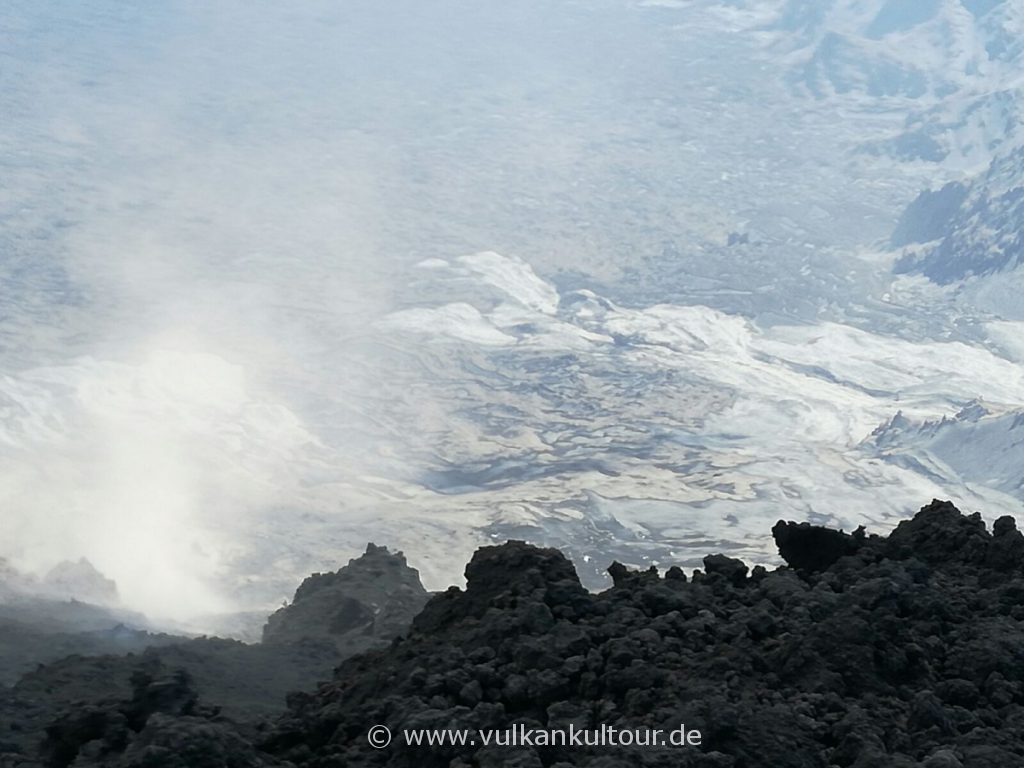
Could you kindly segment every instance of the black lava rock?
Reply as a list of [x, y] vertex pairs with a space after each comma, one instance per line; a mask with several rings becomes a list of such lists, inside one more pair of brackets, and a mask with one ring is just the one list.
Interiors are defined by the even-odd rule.
[[[544, 767], [825, 768], [1007, 768], [1024, 765], [1024, 568], [1022, 538], [1010, 518], [1001, 518], [990, 534], [980, 517], [963, 515], [947, 502], [933, 502], [887, 537], [841, 533], [803, 524], [780, 523], [773, 530], [788, 566], [748, 574], [744, 563], [719, 555], [708, 556], [700, 579], [613, 566], [614, 587], [595, 595], [582, 589], [572, 564], [559, 552], [514, 542], [479, 550], [466, 569], [467, 586], [432, 597], [404, 637], [340, 663], [332, 680], [314, 691], [289, 695], [287, 712], [263, 730], [237, 726], [197, 701], [185, 679], [165, 674], [138, 679], [130, 697], [82, 706], [51, 723], [44, 762], [9, 762], [0, 765], [147, 766], [250, 766], [439, 768]], [[583, 744], [505, 742], [508, 733], [571, 728], [598, 732], [611, 728], [636, 734], [700, 732], [699, 743]], [[407, 733], [425, 729], [464, 733], [464, 741], [413, 745]], [[373, 726], [389, 727], [393, 741], [382, 748], [369, 742]]]
[[854, 554], [859, 548], [862, 542], [861, 535], [849, 535], [842, 532], [806, 523], [785, 522], [780, 520], [771, 530], [781, 556], [791, 567], [809, 571], [820, 571], [826, 569], [843, 556]]

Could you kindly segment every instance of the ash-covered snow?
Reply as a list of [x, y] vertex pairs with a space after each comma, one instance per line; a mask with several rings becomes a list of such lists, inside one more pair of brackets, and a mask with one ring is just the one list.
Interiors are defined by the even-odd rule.
[[[464, 3], [418, 0], [265, 6], [186, 3], [153, 15], [99, 0], [74, 8], [19, 0], [0, 9], [0, 29], [9, 29], [0, 126], [0, 556], [38, 579], [58, 562], [85, 557], [116, 584], [124, 605], [182, 620], [276, 607], [308, 572], [333, 570], [370, 540], [409, 552], [429, 589], [450, 585], [477, 546], [513, 535], [570, 552], [592, 586], [613, 557], [630, 564], [694, 562], [712, 549], [755, 561], [773, 558], [766, 525], [781, 515], [849, 528], [865, 522], [878, 532], [929, 497], [952, 498], [968, 510], [1019, 513], [1023, 497], [1011, 481], [1013, 414], [1024, 409], [1023, 274], [1005, 240], [1016, 230], [1023, 12], [1017, 3], [739, 0]], [[900, 238], [892, 234], [918, 193], [953, 182], [966, 192], [936, 213], [922, 204]], [[955, 415], [980, 398], [991, 412], [970, 423]], [[902, 412], [883, 447], [872, 434]], [[956, 243], [957, 260], [936, 257], [945, 241]]]

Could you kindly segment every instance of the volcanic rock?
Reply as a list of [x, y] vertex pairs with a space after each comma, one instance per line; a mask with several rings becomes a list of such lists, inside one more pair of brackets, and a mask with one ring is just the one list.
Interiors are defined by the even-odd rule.
[[[310, 768], [330, 765], [423, 768], [459, 766], [682, 766], [692, 768], [865, 768], [869, 766], [985, 768], [1024, 765], [1024, 575], [1015, 528], [1001, 519], [994, 537], [975, 516], [964, 516], [947, 503], [933, 502], [886, 538], [782, 522], [773, 531], [789, 566], [751, 576], [729, 557], [708, 557], [705, 576], [691, 580], [613, 567], [614, 587], [597, 595], [583, 591], [568, 560], [556, 553], [515, 542], [479, 550], [467, 570], [466, 590], [453, 589], [430, 600], [407, 637], [387, 648], [348, 659], [336, 671], [334, 680], [314, 692], [290, 696], [288, 711], [260, 746], [271, 755]], [[475, 736], [490, 729], [566, 727], [590, 729], [697, 729], [702, 735], [700, 746], [483, 746], [477, 743], [412, 746], [405, 742], [404, 729], [463, 729]], [[380, 751], [369, 746], [366, 733], [377, 723], [391, 729], [395, 742]]]
[[[24, 621], [5, 623], [0, 612], [0, 669], [26, 667], [31, 657], [46, 663], [20, 675], [12, 689], [0, 688], [0, 768], [74, 765], [182, 766], [258, 766], [278, 764], [270, 755], [257, 755], [252, 744], [261, 723], [283, 709], [287, 692], [316, 686], [347, 655], [386, 644], [405, 630], [427, 597], [415, 571], [407, 566], [403, 557], [371, 544], [366, 553], [335, 573], [313, 575], [300, 586], [293, 604], [269, 618], [266, 643], [250, 645], [234, 640], [153, 635], [118, 626], [100, 632], [52, 634]], [[40, 612], [51, 605], [34, 601], [29, 607]], [[36, 747], [45, 734], [47, 747], [38, 756]], [[23, 618], [28, 608], [22, 607], [17, 615]]]
[[158, 664], [142, 665], [132, 676], [132, 695], [124, 700], [108, 700], [70, 709], [47, 727], [42, 749], [43, 764], [49, 768], [66, 768], [70, 766], [130, 766], [152, 768], [260, 768], [279, 765], [272, 757], [258, 753], [232, 722], [219, 717], [217, 709], [201, 706], [189, 673], [180, 670], [169, 672]]
[[748, 567], [741, 560], [720, 554], [706, 556], [703, 560], [706, 574], [717, 574], [722, 576], [732, 583], [740, 586], [747, 579]]
[[800, 523], [780, 521], [772, 529], [772, 534], [782, 558], [793, 568], [809, 571], [820, 571], [826, 569], [841, 557], [855, 553], [862, 543], [861, 531], [852, 535], [804, 522]]
[[[191, 693], [188, 681], [166, 670], [103, 703], [76, 707], [50, 723], [46, 757], [74, 754], [74, 767], [252, 766], [438, 768], [542, 767], [640, 768], [1007, 768], [1024, 765], [1024, 549], [1014, 521], [1000, 517], [990, 534], [980, 517], [963, 515], [947, 502], [933, 502], [885, 538], [780, 521], [774, 532], [788, 566], [750, 573], [735, 559], [712, 555], [691, 581], [674, 568], [665, 575], [612, 566], [614, 587], [596, 595], [582, 589], [572, 564], [560, 552], [515, 541], [479, 550], [466, 568], [467, 585], [430, 598], [403, 638], [343, 661], [330, 681], [309, 692], [289, 695], [286, 713], [266, 728], [229, 722]], [[509, 729], [533, 733], [571, 728], [597, 732], [610, 728], [636, 735], [699, 730], [700, 744], [565, 744], [556, 738], [508, 744]], [[425, 729], [465, 733], [463, 742], [410, 745], [408, 733]], [[377, 750], [368, 740], [371, 727], [389, 727], [393, 742]], [[26, 753], [7, 765], [43, 766]]]
[[429, 595], [420, 582], [418, 571], [409, 567], [403, 553], [390, 553], [387, 548], [370, 543], [362, 556], [351, 560], [346, 566], [333, 573], [317, 573], [305, 579], [296, 591], [293, 602], [270, 616], [263, 630], [263, 644], [295, 643], [304, 640], [326, 640], [335, 644], [339, 653], [346, 655], [386, 643], [404, 631], [426, 602]]

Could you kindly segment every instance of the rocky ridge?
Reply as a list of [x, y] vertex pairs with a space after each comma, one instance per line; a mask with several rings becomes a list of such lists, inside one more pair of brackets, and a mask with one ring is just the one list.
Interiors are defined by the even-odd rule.
[[[120, 626], [97, 633], [47, 633], [36, 624], [0, 624], [0, 669], [24, 666], [31, 657], [45, 663], [22, 675], [11, 689], [0, 688], [0, 766], [60, 766], [88, 764], [172, 764], [185, 766], [214, 765], [251, 765], [262, 726], [283, 709], [289, 691], [315, 687], [347, 655], [386, 645], [409, 624], [428, 597], [415, 570], [408, 567], [404, 557], [370, 543], [365, 554], [335, 572], [310, 576], [297, 590], [294, 601], [271, 616], [265, 628], [265, 642], [254, 644], [212, 637], [189, 638], [150, 634]], [[66, 658], [53, 660], [62, 649]]]
[[966, 183], [953, 182], [936, 191], [924, 191], [905, 210], [891, 239], [891, 246], [905, 250], [895, 267], [896, 274], [919, 273], [938, 284], [947, 285], [973, 277], [989, 275], [1015, 269], [1020, 266], [1024, 252], [1024, 244], [1019, 229], [1024, 203], [1024, 147], [1018, 147], [995, 158], [987, 171]]
[[[1010, 518], [1000, 518], [990, 533], [979, 515], [964, 516], [949, 503], [933, 502], [885, 538], [781, 522], [772, 531], [789, 566], [769, 572], [721, 555], [707, 557], [704, 570], [689, 577], [680, 570], [636, 572], [613, 565], [614, 588], [594, 596], [581, 588], [570, 563], [560, 553], [515, 542], [480, 550], [466, 569], [467, 587], [435, 597], [414, 622], [408, 637], [384, 651], [348, 659], [318, 692], [291, 696], [290, 706], [263, 748], [300, 766], [651, 766], [738, 768], [812, 768], [886, 766], [920, 768], [1024, 765], [1024, 540]], [[566, 728], [571, 723], [580, 728], [676, 728], [682, 723], [702, 730], [702, 747], [410, 747], [398, 742], [384, 750], [372, 750], [365, 737], [371, 725], [385, 724], [397, 735], [407, 728]]]
[[[169, 669], [141, 674], [116, 700], [74, 709], [50, 722], [40, 761], [0, 765], [97, 766], [413, 766], [429, 768], [682, 766], [692, 768], [982, 768], [1024, 765], [1024, 539], [1011, 517], [1000, 518], [989, 531], [980, 515], [964, 515], [948, 502], [934, 501], [885, 537], [781, 521], [771, 531], [788, 565], [769, 571], [720, 554], [706, 557], [702, 571], [634, 571], [613, 563], [614, 587], [594, 595], [581, 586], [573, 565], [559, 552], [515, 541], [479, 550], [466, 568], [467, 586], [434, 596], [412, 622], [407, 634], [383, 648], [348, 658], [313, 692], [291, 694], [284, 715], [260, 728], [232, 722], [204, 705], [187, 676]], [[701, 746], [421, 746], [405, 745], [403, 729], [569, 728], [700, 729]], [[396, 739], [389, 747], [374, 750], [366, 738], [373, 725], [387, 725]]]
[[386, 548], [369, 543], [364, 554], [336, 572], [324, 574], [316, 573], [305, 579], [296, 591], [293, 601], [270, 616], [264, 627], [262, 641], [267, 644], [281, 644], [310, 638], [332, 642], [341, 654], [348, 655], [378, 645], [384, 645], [407, 628], [410, 621], [426, 603], [429, 594], [422, 585], [418, 571], [409, 567], [403, 553], [390, 553]]

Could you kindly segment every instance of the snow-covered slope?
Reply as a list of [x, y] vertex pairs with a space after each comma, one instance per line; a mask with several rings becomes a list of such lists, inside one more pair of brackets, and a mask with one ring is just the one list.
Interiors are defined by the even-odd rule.
[[[1012, 270], [1024, 263], [1024, 147], [995, 158], [987, 171], [967, 185], [951, 184], [936, 192], [925, 192], [906, 210], [894, 238], [894, 245], [909, 247], [897, 265], [897, 272], [921, 273], [939, 284], [957, 283], [973, 276], [983, 277]], [[1005, 274], [996, 279], [1005, 281]]]
[[788, 81], [797, 92], [834, 104], [844, 111], [892, 111], [894, 124], [888, 136], [868, 136], [861, 149], [896, 159], [936, 162], [963, 170], [979, 169], [998, 148], [1020, 144], [1022, 64], [1024, 53], [1024, 8], [1008, 0], [798, 0], [772, 4], [748, 3], [759, 10], [757, 20], [772, 56], [784, 56], [789, 63]]
[[[1010, 157], [1018, 139], [1021, 12], [1019, 2], [836, 0], [523, 0], [508, 4], [442, 0], [187, 3], [162, 13], [128, 11], [116, 0], [13, 0], [0, 8], [6, 63], [1, 69], [0, 200], [0, 555], [39, 578], [59, 561], [84, 556], [115, 581], [126, 605], [185, 618], [280, 604], [300, 577], [358, 554], [369, 540], [403, 549], [431, 588], [450, 585], [479, 543], [511, 534], [567, 547], [594, 584], [608, 561], [685, 563], [720, 548], [757, 560], [773, 556], [764, 524], [782, 516], [880, 528], [933, 496], [953, 496], [967, 508], [1014, 512], [1022, 502], [1006, 483], [989, 484], [949, 457], [945, 475], [889, 459], [863, 441], [899, 410], [914, 425], [949, 418], [980, 396], [1000, 415], [1021, 409], [1020, 270], [942, 287], [917, 274], [891, 275], [898, 254], [883, 246], [901, 211], [922, 189], [957, 182], [904, 236], [942, 241], [950, 217], [979, 245], [995, 230], [959, 210], [977, 200], [1011, 201], [968, 182], [996, 156]], [[976, 451], [1008, 449], [985, 439]]]
[[[1020, 460], [1020, 446], [981, 441], [974, 445], [969, 465], [950, 455], [946, 473], [932, 472], [922, 463], [900, 462], [863, 447], [874, 431], [898, 410], [919, 423], [951, 418], [978, 396], [1007, 412], [1024, 406], [1024, 369], [1018, 361], [966, 342], [911, 341], [838, 323], [760, 327], [750, 320], [698, 305], [620, 306], [586, 289], [561, 294], [557, 311], [529, 307], [535, 283], [493, 279], [500, 272], [523, 274], [524, 263], [487, 254], [492, 273], [477, 272], [478, 283], [507, 286], [501, 301], [480, 302], [464, 267], [482, 257], [430, 264], [432, 276], [448, 288], [423, 289], [423, 297], [450, 292], [454, 280], [466, 289], [465, 300], [396, 312], [382, 323], [394, 344], [415, 345], [426, 371], [444, 371], [443, 377], [429, 379], [431, 440], [416, 461], [428, 468], [422, 480], [431, 493], [444, 494], [452, 506], [494, 503], [489, 530], [565, 546], [584, 562], [603, 562], [610, 552], [631, 562], [685, 558], [709, 540], [755, 560], [771, 557], [756, 531], [782, 509], [799, 510], [804, 517], [849, 527], [864, 523], [879, 528], [918, 498], [953, 494], [970, 508], [986, 503], [1001, 509], [1024, 509], [1024, 492], [970, 471], [1001, 451]], [[406, 412], [418, 434], [429, 425]], [[890, 454], [914, 444], [895, 439]], [[479, 303], [471, 319], [464, 309], [473, 300]]]
[[[892, 431], [884, 446], [873, 432], [899, 410], [914, 424], [951, 419], [977, 397], [1006, 415], [1024, 409], [1024, 366], [1016, 351], [950, 340], [910, 340], [849, 323], [771, 324], [700, 304], [653, 302], [627, 306], [584, 288], [558, 289], [523, 259], [486, 251], [458, 258], [425, 260], [411, 270], [407, 304], [382, 317], [362, 343], [389, 373], [369, 387], [355, 385], [365, 360], [351, 354], [337, 394], [346, 415], [313, 421], [299, 417], [217, 357], [167, 351], [128, 365], [85, 361], [2, 379], [6, 503], [24, 506], [29, 498], [54, 510], [43, 524], [64, 526], [63, 548], [85, 554], [116, 579], [130, 605], [160, 604], [179, 617], [223, 610], [216, 598], [266, 603], [311, 565], [329, 564], [372, 537], [412, 552], [429, 588], [441, 587], [457, 577], [449, 565], [486, 540], [513, 536], [567, 548], [592, 586], [612, 557], [628, 563], [696, 563], [710, 547], [762, 562], [775, 556], [762, 530], [781, 515], [881, 530], [928, 497], [952, 497], [966, 507], [1024, 513], [1024, 493], [1007, 479], [1021, 446], [979, 434], [967, 456], [929, 442], [932, 460], [897, 458], [921, 453], [919, 430]], [[94, 507], [106, 505], [113, 538], [96, 529]], [[1010, 343], [1016, 332], [1003, 324], [989, 334]], [[24, 542], [45, 541], [39, 530], [15, 531]], [[1001, 466], [991, 478], [974, 469]]]
[[[1024, 246], [1020, 234], [1024, 218], [1024, 5], [1006, 0], [831, 0], [820, 2], [789, 1], [773, 3], [747, 3], [746, 25], [760, 34], [768, 58], [785, 60], [788, 80], [796, 95], [810, 98], [848, 122], [861, 121], [865, 115], [889, 115], [890, 126], [865, 131], [858, 148], [862, 155], [877, 156], [891, 167], [894, 160], [920, 165], [922, 161], [936, 168], [925, 192], [905, 210], [892, 239], [893, 246], [903, 250], [896, 273], [920, 273], [942, 286], [1013, 269], [1024, 258]], [[987, 296], [982, 303], [997, 312], [1001, 303]]]
[[1020, 460], [1024, 452], [1024, 410], [992, 411], [982, 403], [973, 403], [953, 416], [934, 421], [914, 422], [899, 414], [875, 432], [864, 446], [894, 465], [910, 467], [943, 483], [965, 483], [985, 486], [1019, 498], [1024, 497], [1024, 474]]

